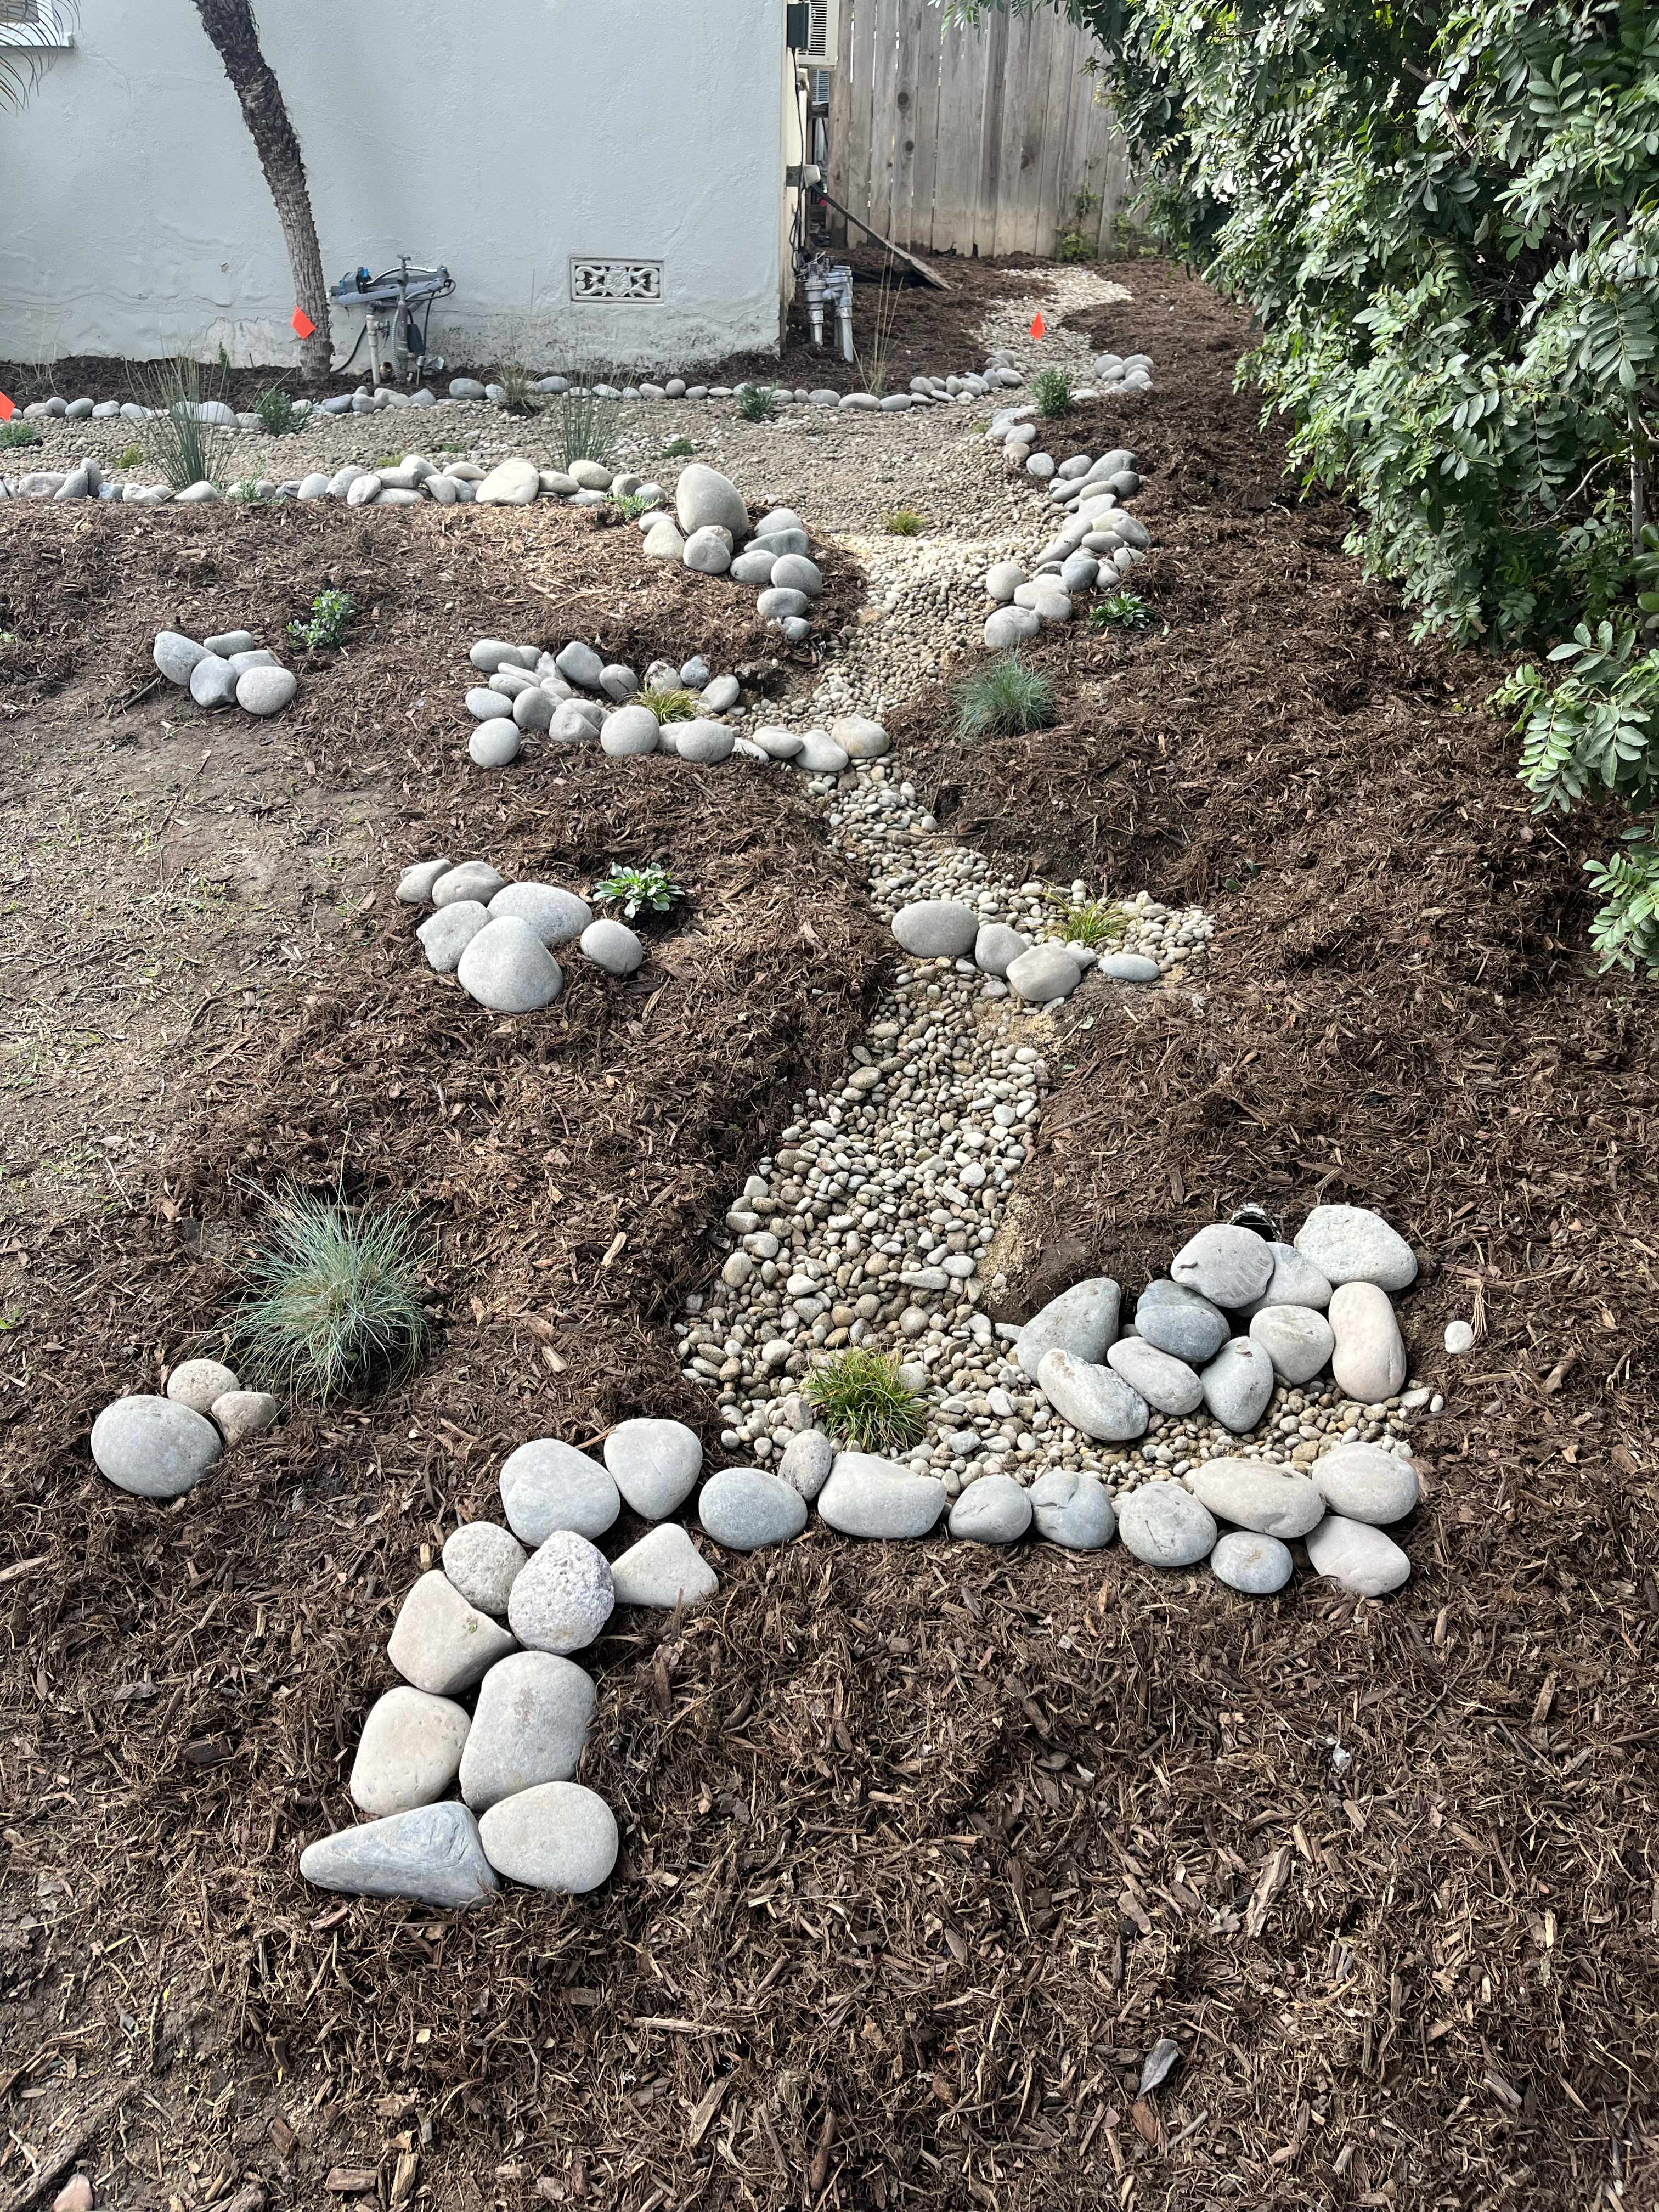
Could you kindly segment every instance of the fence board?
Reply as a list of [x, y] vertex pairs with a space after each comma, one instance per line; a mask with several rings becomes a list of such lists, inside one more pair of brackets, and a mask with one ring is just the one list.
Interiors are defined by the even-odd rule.
[[943, 28], [942, 11], [925, 0], [843, 0], [840, 65], [832, 93], [830, 188], [847, 206], [911, 250], [988, 254], [1023, 251], [1049, 256], [1079, 188], [1097, 191], [1103, 203], [1086, 227], [1097, 242], [1109, 235], [1115, 215], [1129, 191], [1126, 156], [1109, 109], [1093, 103], [1093, 81], [1081, 73], [1093, 46], [1088, 34], [1053, 9], [1024, 17], [1000, 9], [977, 29]]

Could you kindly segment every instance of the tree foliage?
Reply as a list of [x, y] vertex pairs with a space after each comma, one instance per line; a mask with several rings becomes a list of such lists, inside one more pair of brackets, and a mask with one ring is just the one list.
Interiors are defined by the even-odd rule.
[[[1652, 634], [1659, 612], [1659, 542], [1643, 533], [1659, 344], [1659, 10], [1634, 0], [1054, 0], [1100, 40], [1103, 70], [1147, 185], [1152, 225], [1211, 279], [1249, 302], [1261, 331], [1242, 370], [1291, 421], [1292, 459], [1311, 479], [1345, 486], [1364, 512], [1350, 548], [1401, 583], [1420, 624], [1463, 643], [1549, 653], [1508, 696], [1523, 709], [1522, 775], [1542, 810], [1613, 792], [1644, 808], [1659, 804], [1659, 678]], [[1639, 877], [1659, 901], [1644, 840], [1595, 876], [1601, 895], [1618, 903]], [[1604, 958], [1644, 959], [1656, 933], [1641, 918], [1632, 928], [1598, 932]], [[992, 0], [956, 0], [951, 13], [970, 18]]]

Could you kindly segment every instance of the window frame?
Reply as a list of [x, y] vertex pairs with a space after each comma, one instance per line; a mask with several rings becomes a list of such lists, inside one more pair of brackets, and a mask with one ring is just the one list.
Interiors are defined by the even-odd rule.
[[0, 21], [0, 46], [59, 51], [73, 47], [74, 39], [66, 12], [57, 0], [32, 0], [39, 20], [30, 22]]

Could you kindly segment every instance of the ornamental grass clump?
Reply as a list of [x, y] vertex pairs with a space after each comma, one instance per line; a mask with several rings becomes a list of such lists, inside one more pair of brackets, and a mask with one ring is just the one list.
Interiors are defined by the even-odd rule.
[[227, 1352], [263, 1384], [285, 1397], [321, 1404], [400, 1382], [418, 1363], [432, 1335], [433, 1318], [422, 1301], [423, 1279], [434, 1247], [408, 1206], [355, 1207], [341, 1197], [322, 1198], [289, 1185], [270, 1200], [266, 1236], [245, 1269], [246, 1294], [228, 1330]]
[[653, 714], [659, 724], [696, 720], [702, 711], [696, 696], [688, 690], [678, 688], [655, 690], [647, 688], [633, 694], [627, 703], [643, 706]]
[[779, 401], [779, 387], [775, 385], [763, 386], [745, 383], [738, 387], [735, 396], [739, 412], [744, 420], [753, 422], [768, 422], [776, 418]]
[[823, 1360], [807, 1377], [803, 1394], [821, 1416], [824, 1428], [834, 1441], [858, 1450], [884, 1456], [909, 1449], [926, 1433], [925, 1402], [901, 1379], [899, 1357], [860, 1346], [851, 1346]]
[[915, 509], [899, 507], [884, 518], [884, 527], [887, 533], [907, 538], [919, 536], [926, 528], [926, 518]]
[[1021, 734], [1051, 726], [1054, 718], [1054, 685], [1048, 675], [1024, 665], [1016, 652], [989, 666], [974, 671], [957, 690], [957, 732], [965, 740]]
[[191, 359], [163, 361], [135, 371], [135, 380], [151, 414], [140, 430], [149, 459], [175, 493], [201, 482], [222, 482], [229, 446], [229, 432], [224, 425], [203, 420], [201, 409], [217, 394], [205, 392], [201, 365]]

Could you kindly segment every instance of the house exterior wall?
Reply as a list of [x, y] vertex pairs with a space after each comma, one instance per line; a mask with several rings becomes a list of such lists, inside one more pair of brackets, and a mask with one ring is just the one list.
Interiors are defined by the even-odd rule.
[[[327, 280], [364, 264], [377, 273], [399, 255], [449, 266], [458, 289], [434, 310], [429, 343], [453, 361], [487, 361], [520, 349], [548, 368], [592, 359], [666, 369], [779, 343], [781, 286], [778, 210], [783, 158], [778, 88], [785, 0], [285, 0], [266, 3], [259, 30], [303, 146]], [[222, 343], [237, 365], [292, 365], [294, 289], [273, 206], [234, 94], [188, 0], [82, 0], [74, 46], [54, 58], [23, 111], [0, 118], [0, 357], [215, 356]], [[572, 302], [570, 256], [661, 260], [660, 302]], [[336, 311], [336, 345], [349, 347], [362, 319]]]

